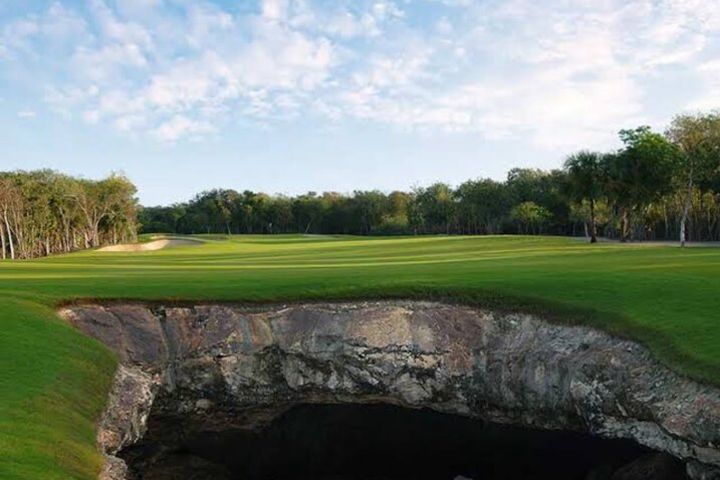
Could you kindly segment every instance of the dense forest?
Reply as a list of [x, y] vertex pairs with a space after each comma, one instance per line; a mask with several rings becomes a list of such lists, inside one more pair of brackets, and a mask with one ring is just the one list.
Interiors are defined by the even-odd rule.
[[202, 192], [190, 201], [170, 206], [142, 208], [140, 215], [142, 232], [191, 233], [293, 233], [378, 235], [399, 234], [487, 234], [510, 233], [537, 234], [602, 236], [624, 240], [684, 239], [691, 240], [720, 240], [720, 113], [677, 116], [664, 134], [654, 132], [648, 127], [620, 131], [623, 148], [612, 152], [581, 151], [569, 157], [560, 170], [512, 169], [504, 182], [487, 179], [468, 180], [455, 188], [442, 182], [404, 192], [356, 191], [351, 194], [310, 192], [294, 197], [225, 189]]
[[720, 113], [677, 116], [663, 134], [644, 127], [619, 132], [623, 147], [613, 152], [580, 151], [567, 158], [562, 169], [547, 171], [532, 169], [512, 169], [504, 181], [488, 179], [469, 180], [454, 188], [441, 182], [407, 192], [356, 191], [350, 194], [309, 192], [295, 197], [226, 189], [202, 192], [189, 202], [166, 206], [141, 208], [137, 205], [135, 185], [117, 173], [98, 181], [75, 178], [49, 170], [0, 172], [0, 249], [3, 258], [22, 259], [135, 240], [137, 232], [251, 234], [297, 233], [375, 235], [440, 234], [498, 234], [502, 233], [584, 235], [594, 241], [598, 235], [616, 239], [701, 241], [720, 240]]
[[137, 202], [135, 198], [136, 189], [128, 179], [119, 175], [112, 175], [105, 179], [97, 181], [75, 178], [48, 170], [27, 172], [22, 171], [0, 172], [0, 248], [3, 258], [24, 259], [135, 240], [137, 230]]

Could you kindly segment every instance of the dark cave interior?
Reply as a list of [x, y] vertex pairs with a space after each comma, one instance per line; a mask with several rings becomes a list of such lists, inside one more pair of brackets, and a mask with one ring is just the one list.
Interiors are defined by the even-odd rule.
[[[251, 431], [238, 429], [186, 431], [171, 447], [153, 439], [152, 432], [140, 443], [121, 452], [135, 478], [143, 480], [227, 480], [231, 479], [254, 480], [448, 480], [459, 479], [517, 480], [521, 479], [594, 480], [625, 478], [617, 474], [623, 467], [647, 456], [653, 452], [628, 440], [610, 440], [569, 432], [535, 430], [497, 425], [469, 418], [426, 410], [417, 410], [381, 404], [303, 405], [292, 407], [261, 430]], [[666, 478], [683, 478], [681, 465], [671, 460], [664, 460], [667, 464], [660, 469], [674, 475]], [[154, 418], [150, 423], [150, 429], [162, 426], [163, 419]], [[653, 475], [641, 478], [662, 478]]]

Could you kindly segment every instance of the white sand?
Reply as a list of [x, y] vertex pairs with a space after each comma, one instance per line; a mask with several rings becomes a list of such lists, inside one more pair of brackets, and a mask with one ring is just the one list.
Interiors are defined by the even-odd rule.
[[181, 246], [198, 245], [203, 243], [201, 240], [189, 238], [164, 238], [144, 243], [126, 244], [113, 245], [100, 248], [96, 251], [103, 252], [134, 252], [153, 251], [174, 246]]

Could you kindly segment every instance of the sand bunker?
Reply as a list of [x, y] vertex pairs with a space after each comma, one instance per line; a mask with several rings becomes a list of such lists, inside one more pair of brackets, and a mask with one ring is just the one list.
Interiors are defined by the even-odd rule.
[[187, 238], [163, 238], [144, 243], [127, 244], [111, 245], [98, 249], [99, 252], [134, 252], [153, 251], [163, 249], [168, 247], [181, 246], [198, 245], [203, 242], [197, 239]]

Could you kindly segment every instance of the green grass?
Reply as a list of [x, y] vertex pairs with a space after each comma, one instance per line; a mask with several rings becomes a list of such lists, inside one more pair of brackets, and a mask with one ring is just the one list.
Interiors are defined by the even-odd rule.
[[94, 445], [94, 424], [101, 409], [116, 361], [105, 348], [69, 328], [53, 313], [59, 304], [84, 299], [207, 300], [245, 302], [274, 302], [299, 300], [408, 297], [457, 301], [509, 310], [536, 312], [556, 321], [584, 323], [638, 340], [647, 345], [662, 362], [696, 379], [720, 385], [720, 248], [683, 249], [657, 246], [603, 244], [591, 246], [573, 239], [528, 237], [415, 237], [393, 238], [293, 236], [208, 237], [206, 244], [142, 253], [101, 253], [90, 251], [25, 262], [0, 262], [0, 479], [30, 478], [93, 478], [101, 462]]

